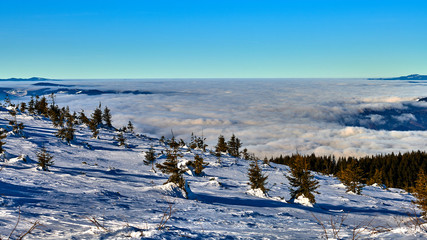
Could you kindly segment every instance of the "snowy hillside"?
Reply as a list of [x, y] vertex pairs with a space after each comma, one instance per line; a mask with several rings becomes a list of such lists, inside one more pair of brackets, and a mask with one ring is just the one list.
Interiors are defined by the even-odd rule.
[[[217, 157], [197, 150], [191, 152], [184, 148], [182, 162], [193, 160], [196, 153], [202, 156], [209, 164], [204, 170], [205, 176], [199, 177], [187, 171], [185, 178], [191, 189], [186, 200], [183, 192], [170, 185], [162, 185], [169, 177], [159, 172], [151, 172], [151, 167], [143, 164], [145, 152], [153, 145], [157, 153], [164, 152], [165, 146], [156, 139], [151, 139], [142, 135], [126, 133], [128, 148], [119, 146], [114, 138], [118, 134], [111, 130], [101, 129], [99, 139], [91, 139], [92, 134], [84, 124], [76, 128], [76, 139], [70, 145], [54, 136], [57, 131], [49, 120], [18, 113], [17, 120], [23, 123], [25, 138], [13, 134], [8, 123], [11, 117], [3, 107], [0, 111], [0, 127], [8, 130], [4, 148], [6, 152], [0, 173], [0, 236], [7, 239], [20, 218], [12, 239], [26, 231], [37, 221], [41, 224], [24, 239], [250, 239], [301, 239], [326, 238], [362, 238], [411, 239], [427, 238], [427, 233], [411, 223], [412, 218], [408, 214], [414, 211], [413, 196], [400, 189], [383, 189], [373, 186], [364, 187], [361, 195], [346, 193], [344, 186], [334, 177], [314, 174], [320, 185], [316, 199], [317, 203], [312, 207], [300, 204], [286, 202], [290, 197], [288, 180], [284, 177], [288, 174], [288, 167], [274, 164], [262, 165], [262, 170], [269, 176], [267, 186], [270, 190], [267, 196], [249, 190], [247, 173], [250, 162], [223, 155], [221, 164], [217, 162]], [[43, 147], [52, 155], [54, 163], [49, 172], [38, 169], [36, 153]], [[157, 161], [164, 162], [165, 156], [161, 155]]]

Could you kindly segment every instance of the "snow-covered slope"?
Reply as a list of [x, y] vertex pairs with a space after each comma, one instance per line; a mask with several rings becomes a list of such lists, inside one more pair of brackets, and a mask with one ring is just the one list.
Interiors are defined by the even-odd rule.
[[[54, 136], [57, 131], [48, 120], [26, 115], [18, 114], [17, 119], [25, 125], [25, 138], [9, 133], [5, 141], [6, 159], [0, 175], [0, 237], [7, 238], [21, 217], [12, 238], [26, 231], [37, 220], [42, 224], [25, 238], [30, 239], [177, 239], [185, 238], [196, 239], [302, 239], [325, 238], [325, 230], [329, 238], [353, 238], [353, 236], [365, 238], [412, 239], [427, 238], [427, 234], [411, 225], [407, 213], [413, 212], [412, 196], [400, 189], [383, 189], [373, 186], [365, 187], [360, 195], [346, 193], [343, 185], [335, 177], [314, 174], [320, 185], [316, 197], [317, 203], [313, 207], [285, 202], [290, 198], [288, 181], [285, 177], [288, 173], [288, 167], [280, 165], [262, 165], [263, 171], [269, 176], [267, 188], [271, 189], [267, 196], [249, 189], [247, 174], [249, 163], [244, 160], [223, 156], [221, 164], [210, 154], [182, 149], [184, 154], [182, 161], [193, 160], [195, 153], [199, 154], [209, 163], [203, 177], [193, 176], [189, 170], [185, 177], [191, 189], [187, 200], [182, 193], [171, 185], [163, 185], [169, 176], [150, 170], [151, 166], [143, 165], [144, 153], [152, 144], [159, 154], [166, 148], [156, 139], [129, 133], [125, 134], [129, 148], [120, 147], [114, 139], [116, 133], [110, 130], [101, 130], [99, 139], [91, 139], [91, 132], [84, 126], [78, 126], [76, 133], [76, 140], [69, 145]], [[54, 163], [49, 172], [38, 170], [36, 153], [43, 147], [54, 156]], [[8, 122], [10, 116], [3, 108], [0, 112], [0, 127], [9, 129]], [[165, 161], [163, 154], [157, 162]], [[338, 231], [337, 236], [332, 235]]]

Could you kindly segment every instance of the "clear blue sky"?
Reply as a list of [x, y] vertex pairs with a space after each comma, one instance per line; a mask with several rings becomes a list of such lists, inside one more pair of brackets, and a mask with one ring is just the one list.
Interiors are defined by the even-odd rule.
[[427, 1], [423, 0], [287, 0], [277, 1], [261, 0], [257, 1], [245, 0], [154, 0], [148, 1], [108, 0], [0, 0], [0, 78], [36, 76], [54, 78], [133, 78], [240, 77], [244, 78], [271, 77], [366, 77], [392, 76], [414, 73], [427, 74]]

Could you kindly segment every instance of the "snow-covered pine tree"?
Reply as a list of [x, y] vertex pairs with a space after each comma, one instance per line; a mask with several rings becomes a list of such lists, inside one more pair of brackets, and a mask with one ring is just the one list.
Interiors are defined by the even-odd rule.
[[310, 203], [315, 204], [315, 197], [312, 193], [319, 193], [315, 190], [318, 188], [318, 181], [314, 179], [313, 174], [312, 176], [308, 169], [309, 167], [307, 160], [298, 155], [295, 159], [290, 165], [290, 176], [286, 176], [291, 186], [291, 201], [297, 199], [300, 195], [309, 199]]
[[264, 193], [269, 192], [267, 191], [270, 190], [265, 187], [268, 176], [266, 176], [263, 174], [261, 169], [258, 164], [258, 160], [256, 158], [254, 161], [250, 163], [250, 167], [248, 170], [249, 184], [251, 187], [251, 189], [259, 189]]
[[415, 183], [415, 187], [412, 190], [414, 195], [417, 199], [413, 202], [418, 205], [422, 211], [423, 218], [427, 218], [427, 176], [424, 171], [424, 170], [421, 169], [418, 174], [417, 179]]
[[363, 178], [363, 173], [362, 169], [358, 166], [357, 161], [350, 161], [347, 165], [345, 169], [340, 170], [337, 174], [337, 176], [342, 183], [346, 186], [347, 192], [352, 192], [357, 194], [361, 194], [361, 191], [363, 187], [363, 185], [361, 182]]
[[43, 147], [38, 153], [37, 151], [38, 164], [42, 169], [44, 171], [49, 171], [49, 169], [48, 168], [53, 165], [53, 159], [52, 161], [53, 156], [49, 153], [47, 151], [45, 147]]
[[105, 107], [104, 110], [102, 117], [103, 121], [104, 121], [107, 128], [110, 128], [114, 127], [112, 125], [112, 120], [111, 120], [112, 118], [110, 110], [108, 107]]
[[154, 164], [156, 160], [156, 153], [153, 146], [150, 146], [149, 150], [146, 152], [145, 153], [145, 160], [143, 161], [145, 165], [150, 165], [152, 166], [152, 170], [155, 171], [154, 166]]

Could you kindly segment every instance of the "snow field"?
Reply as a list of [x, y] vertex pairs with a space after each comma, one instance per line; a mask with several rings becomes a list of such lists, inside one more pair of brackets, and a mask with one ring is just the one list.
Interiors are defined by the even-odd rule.
[[[151, 170], [151, 166], [143, 165], [144, 153], [152, 144], [158, 153], [166, 149], [157, 139], [129, 133], [125, 134], [129, 148], [120, 147], [114, 139], [115, 131], [101, 129], [99, 139], [92, 139], [90, 131], [84, 126], [76, 127], [76, 140], [69, 145], [54, 136], [57, 131], [47, 119], [18, 114], [17, 120], [24, 123], [26, 139], [9, 133], [4, 146], [7, 153], [0, 176], [0, 237], [7, 237], [17, 222], [20, 207], [21, 219], [15, 234], [23, 232], [29, 228], [33, 222], [39, 221], [43, 224], [25, 239], [258, 239], [303, 239], [324, 238], [324, 225], [329, 238], [333, 238], [334, 227], [330, 223], [344, 220], [339, 233], [340, 238], [352, 238], [352, 232], [359, 224], [360, 232], [358, 236], [365, 238], [406, 239], [427, 238], [427, 233], [404, 224], [410, 220], [406, 213], [413, 211], [412, 195], [400, 189], [383, 189], [377, 186], [364, 187], [361, 195], [346, 193], [345, 188], [336, 178], [313, 173], [320, 184], [315, 206], [309, 206], [300, 198], [301, 204], [285, 202], [290, 198], [288, 181], [285, 176], [289, 174], [287, 166], [273, 164], [260, 166], [269, 177], [267, 187], [271, 190], [265, 195], [249, 188], [247, 173], [249, 162], [223, 155], [219, 164], [216, 157], [198, 150], [190, 151], [184, 148], [182, 162], [193, 160], [196, 153], [202, 156], [209, 164], [204, 171], [205, 175], [201, 177], [194, 176], [190, 170], [184, 176], [191, 190], [186, 200], [184, 192], [171, 184], [163, 185], [169, 176]], [[36, 153], [43, 145], [53, 156], [54, 163], [49, 172], [38, 170]], [[0, 111], [0, 127], [7, 128], [9, 115], [4, 109]], [[369, 228], [362, 230], [368, 222], [373, 227], [389, 227], [387, 231], [375, 233]], [[171, 209], [170, 219], [159, 230], [159, 225]], [[158, 162], [163, 162], [166, 156], [160, 155]]]

